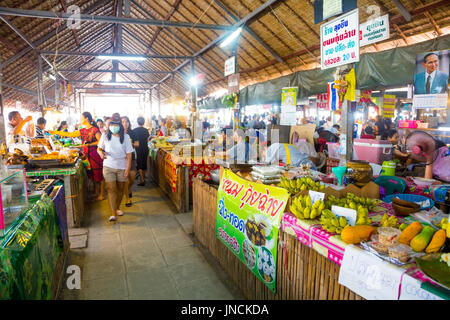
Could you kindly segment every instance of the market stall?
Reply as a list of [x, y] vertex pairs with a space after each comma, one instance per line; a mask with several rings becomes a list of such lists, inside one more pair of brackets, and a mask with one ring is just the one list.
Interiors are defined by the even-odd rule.
[[[274, 266], [258, 256], [268, 244], [261, 246], [258, 242], [262, 235], [250, 238], [244, 212], [249, 210], [254, 197], [258, 196], [258, 188], [266, 188], [268, 194], [273, 191], [269, 185], [261, 185], [249, 179], [249, 175], [228, 173], [219, 186], [196, 179], [193, 187], [194, 209], [194, 235], [214, 256], [246, 297], [250, 299], [348, 299], [450, 299], [448, 284], [429, 270], [428, 264], [437, 265], [448, 273], [446, 262], [440, 262], [441, 250], [448, 252], [445, 237], [447, 225], [446, 215], [431, 206], [412, 215], [400, 216], [397, 201], [387, 198], [379, 201], [380, 187], [369, 182], [363, 189], [350, 184], [343, 189], [323, 184], [318, 180], [313, 183], [293, 176], [281, 179], [289, 182], [280, 182], [279, 186], [289, 191], [289, 200], [280, 216], [279, 225], [274, 225], [264, 233], [269, 241], [275, 227], [280, 228], [276, 244], [272, 250], [278, 250], [278, 259], [274, 253]], [[398, 241], [389, 246], [382, 243], [384, 230], [403, 237], [417, 224], [423, 225], [411, 235], [422, 238], [421, 230], [431, 233], [425, 239], [415, 240], [410, 246]], [[299, 209], [307, 198], [312, 199], [315, 191], [323, 197], [310, 207]], [[261, 280], [255, 270], [262, 274], [265, 267], [274, 273], [273, 278]], [[244, 219], [242, 231], [244, 235], [234, 230], [239, 224], [240, 219]], [[240, 203], [236, 199], [241, 200], [242, 210], [234, 209], [233, 202]], [[221, 229], [227, 230], [224, 243]], [[258, 252], [251, 260], [248, 252]], [[272, 289], [268, 284], [271, 280], [275, 280]], [[336, 226], [329, 221], [334, 219], [338, 222]], [[253, 260], [259, 260], [257, 269]], [[373, 238], [376, 231], [378, 239]], [[416, 243], [421, 243], [420, 249]]]
[[1, 239], [0, 259], [2, 267], [2, 275], [0, 279], [0, 299], [55, 299], [62, 284], [66, 256], [69, 246], [64, 244], [62, 237], [57, 211], [55, 204], [61, 196], [57, 190], [49, 197], [46, 193], [36, 202], [25, 209], [8, 227], [7, 231]]
[[53, 142], [52, 139], [31, 139], [29, 144], [17, 144], [9, 146], [9, 153], [5, 155], [7, 168], [25, 168], [27, 177], [31, 180], [56, 179], [62, 181], [64, 186], [66, 211], [67, 213], [67, 224], [69, 228], [79, 227], [83, 224], [84, 210], [84, 205], [86, 197], [86, 172], [84, 164], [80, 157], [78, 147], [71, 147], [70, 143], [63, 145]]
[[60, 179], [63, 181], [65, 196], [65, 203], [67, 215], [67, 224], [69, 228], [81, 227], [85, 218], [85, 204], [87, 183], [86, 170], [81, 160], [78, 160], [73, 166], [61, 168], [62, 167], [48, 168], [40, 168], [26, 171], [27, 177], [38, 177]]
[[212, 179], [211, 172], [220, 168], [215, 162], [213, 158], [204, 157], [199, 160], [192, 156], [183, 155], [183, 148], [180, 144], [178, 156], [172, 152], [175, 146], [166, 146], [157, 145], [156, 149], [155, 147], [150, 148], [149, 173], [152, 180], [156, 182], [160, 188], [170, 199], [180, 213], [189, 211], [193, 202], [192, 191], [193, 179], [199, 175], [208, 180]]

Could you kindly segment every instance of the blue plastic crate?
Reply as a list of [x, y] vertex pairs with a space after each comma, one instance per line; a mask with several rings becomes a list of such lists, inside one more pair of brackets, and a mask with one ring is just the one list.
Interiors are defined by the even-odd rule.
[[386, 203], [392, 203], [392, 198], [394, 197], [398, 198], [402, 200], [413, 202], [420, 202], [428, 200], [430, 201], [430, 206], [422, 207], [421, 206], [421, 210], [425, 210], [433, 207], [435, 203], [433, 200], [427, 197], [419, 195], [409, 194], [395, 194], [384, 197], [383, 201]]

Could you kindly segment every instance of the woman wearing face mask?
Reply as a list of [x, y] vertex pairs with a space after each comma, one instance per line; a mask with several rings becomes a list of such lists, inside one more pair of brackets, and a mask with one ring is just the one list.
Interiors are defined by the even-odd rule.
[[95, 196], [99, 201], [104, 200], [104, 182], [102, 170], [103, 170], [103, 161], [97, 152], [97, 145], [101, 137], [101, 134], [95, 122], [92, 117], [91, 113], [85, 111], [81, 116], [81, 122], [82, 128], [74, 132], [56, 131], [49, 131], [50, 134], [65, 137], [80, 137], [83, 143], [83, 153], [87, 156], [91, 169], [88, 173], [88, 177], [94, 181], [95, 187]]
[[[131, 165], [130, 172], [129, 170], [128, 180], [125, 184], [124, 193], [126, 201], [125, 206], [130, 207], [132, 204], [131, 200], [132, 196], [131, 188], [134, 183], [137, 171], [136, 156], [136, 151], [137, 150], [133, 149]], [[125, 116], [121, 118], [122, 124], [124, 128], [125, 133], [129, 135], [133, 148], [139, 148], [139, 141], [136, 135], [132, 129], [129, 117]]]
[[134, 150], [128, 134], [126, 134], [119, 114], [115, 113], [112, 117], [107, 130], [101, 137], [97, 150], [101, 158], [104, 159], [103, 174], [107, 185], [109, 202], [111, 211], [111, 215], [108, 221], [117, 221], [117, 216], [121, 216], [124, 214], [120, 209], [120, 205], [123, 195], [125, 184], [128, 180], [131, 167], [132, 153]]

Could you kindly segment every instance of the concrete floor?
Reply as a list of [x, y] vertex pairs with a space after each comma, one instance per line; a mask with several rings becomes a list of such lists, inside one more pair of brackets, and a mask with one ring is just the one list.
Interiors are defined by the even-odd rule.
[[174, 300], [197, 299], [201, 300], [214, 299], [243, 299], [240, 293], [210, 255], [195, 244], [192, 235], [192, 213], [176, 214], [173, 205], [156, 186], [135, 187], [133, 193], [133, 207], [122, 207], [125, 215], [115, 224], [108, 221], [109, 209], [107, 201], [93, 203], [87, 207], [87, 221], [85, 226], [89, 231], [87, 249], [71, 249], [67, 265], [78, 265], [81, 270], [81, 289], [68, 289], [66, 283], [67, 275], [65, 275], [60, 299], [69, 300], [75, 299], [90, 300], [118, 299], [147, 300], [161, 299]]

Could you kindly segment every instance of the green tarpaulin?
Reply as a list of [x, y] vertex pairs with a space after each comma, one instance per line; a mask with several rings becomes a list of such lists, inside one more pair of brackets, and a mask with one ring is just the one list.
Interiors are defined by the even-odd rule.
[[[446, 35], [435, 39], [409, 46], [396, 48], [380, 52], [361, 54], [359, 62], [355, 64], [355, 70], [358, 89], [369, 89], [373, 90], [381, 88], [397, 86], [405, 86], [413, 82], [416, 55], [424, 52], [445, 50], [450, 48], [450, 35]], [[299, 86], [298, 100], [313, 95], [327, 92], [327, 83], [334, 80], [333, 76], [335, 68], [325, 70], [317, 69], [296, 72], [292, 74], [258, 84], [248, 86], [240, 90], [240, 103], [241, 107], [258, 104], [280, 104], [281, 100], [281, 89], [284, 87]], [[212, 99], [199, 106], [200, 109], [207, 109], [224, 108], [219, 99]]]

